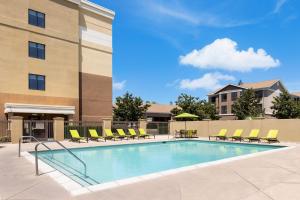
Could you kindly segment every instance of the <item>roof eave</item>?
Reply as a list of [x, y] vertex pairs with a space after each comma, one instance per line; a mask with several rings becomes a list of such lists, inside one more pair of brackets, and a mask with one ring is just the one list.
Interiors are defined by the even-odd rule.
[[87, 0], [66, 0], [68, 1], [76, 4], [81, 8], [102, 16], [108, 18], [112, 20], [114, 20], [115, 14], [115, 12], [111, 10], [94, 3], [91, 2]]

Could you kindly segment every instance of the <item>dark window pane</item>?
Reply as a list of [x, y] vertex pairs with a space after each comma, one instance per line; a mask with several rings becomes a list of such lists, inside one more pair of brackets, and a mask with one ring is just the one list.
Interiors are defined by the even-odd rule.
[[37, 25], [37, 13], [34, 11], [33, 10], [29, 10], [28, 16], [29, 18], [29, 24], [33, 25]]
[[45, 59], [45, 45], [39, 44], [37, 46], [38, 58], [43, 59]]
[[45, 28], [45, 14], [37, 11], [31, 10], [29, 8], [28, 13], [28, 22], [29, 24], [43, 28]]
[[221, 106], [221, 114], [227, 114], [227, 106]]
[[36, 59], [37, 55], [36, 44], [32, 42], [29, 42], [29, 56], [31, 57], [35, 57]]
[[38, 88], [36, 89], [41, 90], [45, 90], [45, 77], [43, 76], [37, 76], [37, 82]]
[[45, 14], [41, 13], [37, 13], [37, 18], [38, 24], [37, 25], [44, 28], [45, 26]]
[[45, 76], [41, 75], [29, 74], [29, 89], [36, 90], [45, 90]]
[[222, 94], [221, 96], [221, 100], [222, 102], [226, 102], [227, 100], [227, 94]]
[[32, 42], [29, 42], [29, 56], [34, 58], [45, 59], [45, 45]]
[[30, 74], [29, 77], [29, 89], [37, 89], [37, 86], [36, 75]]
[[237, 99], [237, 92], [233, 92], [232, 94], [231, 92], [231, 99], [232, 101], [236, 101]]

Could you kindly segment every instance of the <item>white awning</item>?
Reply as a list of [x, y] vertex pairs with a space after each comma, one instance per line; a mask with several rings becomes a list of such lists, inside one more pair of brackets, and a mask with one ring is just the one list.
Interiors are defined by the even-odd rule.
[[59, 114], [70, 115], [75, 114], [75, 106], [65, 106], [51, 105], [47, 105], [29, 104], [9, 103], [5, 103], [4, 106], [4, 112], [7, 113], [32, 113], [51, 114]]

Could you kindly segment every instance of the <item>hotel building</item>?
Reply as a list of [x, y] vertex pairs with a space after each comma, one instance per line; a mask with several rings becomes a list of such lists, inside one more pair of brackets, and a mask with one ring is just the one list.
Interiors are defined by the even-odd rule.
[[12, 116], [21, 116], [25, 119], [35, 119], [39, 120], [50, 119], [54, 117], [63, 117], [67, 119], [90, 121], [100, 120], [103, 118], [112, 117], [112, 25], [115, 13], [110, 10], [85, 0], [10, 0], [0, 3], [0, 103], [0, 120], [6, 119]]
[[274, 97], [279, 96], [284, 90], [288, 91], [284, 86], [280, 80], [268, 80], [266, 81], [250, 83], [243, 83], [239, 85], [230, 84], [225, 86], [210, 94], [208, 94], [208, 101], [215, 104], [216, 108], [216, 111], [221, 118], [222, 119], [235, 119], [235, 115], [232, 112], [232, 106], [234, 102], [238, 99], [243, 91], [249, 89], [253, 89], [255, 92], [257, 98], [258, 98], [261, 109], [263, 111], [266, 118], [272, 118], [273, 111], [272, 108]]

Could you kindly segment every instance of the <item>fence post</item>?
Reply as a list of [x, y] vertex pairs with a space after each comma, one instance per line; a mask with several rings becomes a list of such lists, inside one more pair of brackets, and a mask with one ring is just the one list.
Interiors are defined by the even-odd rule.
[[146, 130], [147, 128], [147, 120], [145, 119], [139, 119], [138, 122], [138, 128], [140, 128]]
[[56, 117], [54, 118], [53, 119], [53, 131], [54, 139], [58, 141], [63, 141], [64, 139], [64, 118], [60, 117]]
[[102, 135], [106, 134], [105, 133], [104, 129], [111, 129], [112, 127], [112, 119], [110, 118], [103, 118], [102, 121]]
[[23, 133], [23, 117], [19, 116], [12, 116], [11, 118], [10, 116], [11, 123], [10, 121], [11, 125], [10, 123], [11, 129], [11, 142], [14, 144], [18, 143], [20, 138], [22, 137]]

